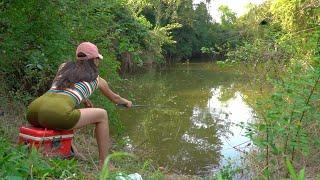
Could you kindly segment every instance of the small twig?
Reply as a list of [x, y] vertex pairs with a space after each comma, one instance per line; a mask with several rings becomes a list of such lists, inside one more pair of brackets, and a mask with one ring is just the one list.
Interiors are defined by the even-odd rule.
[[[284, 148], [284, 154], [286, 154], [287, 150], [288, 142], [289, 138], [289, 134], [291, 127], [292, 126], [288, 126], [288, 131], [286, 135], [286, 138]], [[295, 106], [294, 106], [291, 112], [289, 120], [289, 125], [291, 125], [291, 120], [292, 120], [295, 108]]]
[[320, 25], [306, 29], [301, 30], [293, 33], [289, 35], [296, 35], [303, 32], [313, 30], [320, 27], [318, 26]]
[[264, 166], [266, 167], [262, 168], [261, 172], [259, 172], [259, 175], [262, 176], [264, 174], [262, 174], [265, 169], [268, 169], [268, 166]]
[[[235, 148], [246, 143], [250, 143], [250, 140], [247, 141], [246, 141], [242, 143], [238, 144], [234, 146], [233, 146], [227, 141], [226, 141], [228, 144], [229, 145], [232, 147], [225, 149], [224, 150], [234, 149], [239, 150]], [[247, 144], [246, 148], [248, 146]]]
[[139, 144], [133, 147], [133, 149], [136, 149], [147, 142], [149, 140], [147, 139], [146, 139]]
[[[99, 169], [95, 163], [91, 155], [90, 146], [87, 147], [89, 148], [87, 148], [90, 159], [92, 163], [98, 172]], [[85, 142], [85, 144], [88, 144], [88, 142], [87, 142], [85, 137], [84, 136], [83, 134], [83, 136], [84, 138], [83, 138]]]

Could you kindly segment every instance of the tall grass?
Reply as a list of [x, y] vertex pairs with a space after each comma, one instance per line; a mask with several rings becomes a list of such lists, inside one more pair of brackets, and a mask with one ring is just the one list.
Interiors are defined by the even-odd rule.
[[132, 154], [127, 153], [123, 152], [116, 152], [112, 154], [107, 157], [102, 168], [99, 179], [102, 180], [106, 180], [104, 179], [110, 178], [111, 174], [112, 175], [109, 170], [110, 160], [113, 158], [126, 156], [134, 158], [135, 156]]
[[16, 146], [12, 144], [5, 138], [0, 136], [0, 178], [3, 179], [59, 179], [70, 179], [68, 178], [77, 179], [84, 179], [84, 175], [78, 167], [77, 163], [74, 159], [67, 160], [56, 158], [50, 158], [46, 160], [33, 148], [31, 150], [25, 146]]

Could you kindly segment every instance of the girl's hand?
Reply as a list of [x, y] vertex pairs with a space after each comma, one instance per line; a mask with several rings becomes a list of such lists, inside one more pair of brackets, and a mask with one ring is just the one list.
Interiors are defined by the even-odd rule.
[[132, 102], [127, 100], [127, 99], [120, 97], [120, 100], [118, 104], [116, 105], [122, 107], [131, 108], [132, 106]]
[[82, 102], [86, 108], [93, 108], [93, 103], [88, 99], [83, 99]]
[[131, 108], [132, 106], [132, 102], [128, 100], [125, 101], [127, 101], [126, 104], [127, 108]]

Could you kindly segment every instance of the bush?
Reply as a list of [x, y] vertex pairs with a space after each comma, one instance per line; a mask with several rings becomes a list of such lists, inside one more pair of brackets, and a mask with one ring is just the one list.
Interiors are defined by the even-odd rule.
[[[1, 51], [0, 72], [0, 80], [5, 86], [5, 91], [11, 93], [5, 93], [11, 97], [16, 97], [17, 93], [23, 96], [38, 96], [48, 90], [58, 68], [59, 64], [67, 60], [73, 60], [76, 46], [83, 41], [90, 41], [97, 44], [101, 52], [105, 57], [103, 61], [104, 66], [100, 68], [104, 78], [107, 74], [110, 81], [118, 80], [118, 72], [120, 64], [117, 60], [122, 60], [126, 54], [134, 63], [141, 64], [147, 51], [160, 59], [161, 46], [154, 46], [151, 44], [158, 44], [159, 39], [153, 38], [154, 32], [150, 30], [151, 26], [145, 18], [136, 15], [127, 6], [126, 1], [113, 0], [108, 2], [96, 0], [89, 3], [74, 1], [53, 1], [45, 0], [43, 1], [5, 1], [0, 4], [0, 47]], [[29, 101], [30, 98], [21, 100]]]

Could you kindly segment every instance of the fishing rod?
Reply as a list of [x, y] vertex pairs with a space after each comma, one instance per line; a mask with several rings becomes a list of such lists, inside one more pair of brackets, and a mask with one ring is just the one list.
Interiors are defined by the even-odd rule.
[[[132, 104], [131, 108], [167, 108], [169, 107], [157, 106], [152, 106], [146, 105]], [[127, 108], [127, 105], [125, 104], [116, 104], [117, 107], [122, 108]]]
[[[134, 104], [136, 105], [133, 104], [132, 103], [131, 108], [136, 108], [145, 107], [149, 107], [146, 105], [138, 105]], [[127, 105], [125, 104], [116, 104], [117, 107], [123, 108], [127, 108]]]

